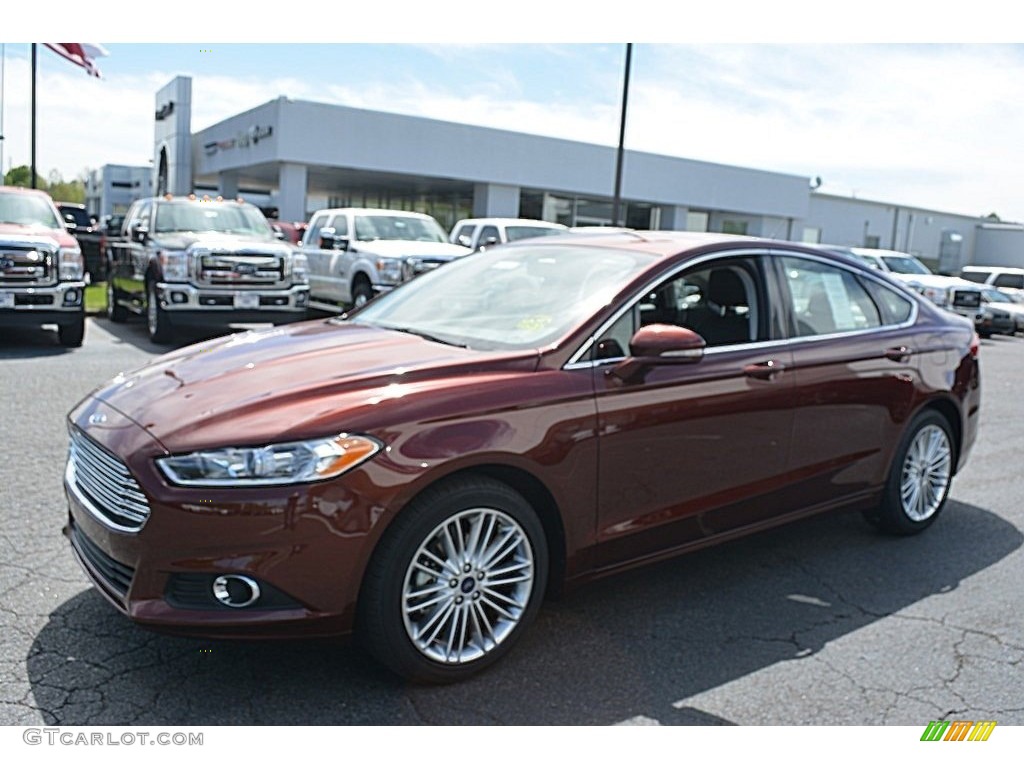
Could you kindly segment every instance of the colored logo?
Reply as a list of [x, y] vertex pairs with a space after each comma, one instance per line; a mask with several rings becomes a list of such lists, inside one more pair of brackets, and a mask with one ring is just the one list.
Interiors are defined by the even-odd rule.
[[922, 741], [987, 741], [998, 722], [995, 721], [930, 721], [920, 739]]

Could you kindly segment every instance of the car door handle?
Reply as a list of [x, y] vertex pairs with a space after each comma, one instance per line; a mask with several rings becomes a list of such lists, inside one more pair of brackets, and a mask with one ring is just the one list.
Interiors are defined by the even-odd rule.
[[782, 372], [785, 368], [782, 364], [774, 360], [770, 360], [760, 363], [746, 365], [743, 370], [746, 376], [753, 378], [764, 380], [771, 380], [778, 374]]
[[883, 355], [890, 360], [897, 362], [904, 362], [910, 358], [912, 351], [908, 348], [904, 346], [899, 346], [886, 349]]

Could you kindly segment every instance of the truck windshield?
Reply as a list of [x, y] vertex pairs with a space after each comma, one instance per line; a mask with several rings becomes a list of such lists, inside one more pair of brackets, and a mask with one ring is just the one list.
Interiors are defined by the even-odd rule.
[[447, 235], [433, 219], [422, 219], [418, 217], [382, 215], [356, 215], [355, 220], [355, 238], [360, 241], [389, 240], [421, 241], [447, 243]]
[[273, 231], [263, 215], [254, 206], [222, 202], [179, 201], [169, 201], [158, 203], [155, 224], [155, 232], [213, 232], [274, 237]]
[[54, 210], [45, 198], [36, 194], [8, 193], [0, 193], [0, 223], [28, 226], [36, 226], [51, 229], [61, 229], [62, 225], [58, 219]]

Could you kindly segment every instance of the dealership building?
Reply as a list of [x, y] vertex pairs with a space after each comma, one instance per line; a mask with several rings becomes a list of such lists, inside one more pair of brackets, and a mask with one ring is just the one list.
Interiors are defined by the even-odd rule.
[[[611, 224], [616, 148], [523, 133], [280, 97], [193, 133], [191, 129], [191, 78], [178, 76], [156, 94], [152, 193], [240, 195], [264, 207], [277, 208], [280, 219], [305, 221], [317, 208], [352, 206], [417, 210], [434, 216], [449, 229], [457, 219], [473, 216], [533, 217], [574, 226]], [[924, 209], [912, 205], [835, 196], [816, 192], [807, 177], [626, 150], [623, 163], [622, 194], [625, 225], [633, 228], [711, 231], [797, 241], [888, 248], [913, 252], [945, 272], [955, 272], [966, 263], [1006, 263], [1024, 252], [1024, 228], [970, 216]]]

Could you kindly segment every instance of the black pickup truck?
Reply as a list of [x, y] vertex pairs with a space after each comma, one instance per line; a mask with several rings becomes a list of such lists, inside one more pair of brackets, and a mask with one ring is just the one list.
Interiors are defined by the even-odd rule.
[[150, 339], [161, 344], [172, 340], [175, 329], [188, 326], [223, 327], [241, 323], [285, 323], [307, 318], [309, 294], [305, 256], [278, 237], [256, 206], [233, 200], [168, 196], [136, 200], [125, 217], [119, 238], [108, 239], [107, 315], [112, 321], [121, 322], [132, 312], [146, 317]]

